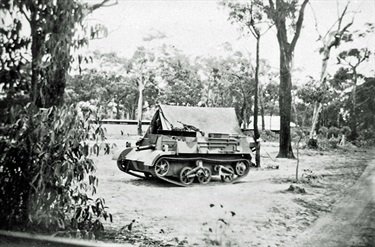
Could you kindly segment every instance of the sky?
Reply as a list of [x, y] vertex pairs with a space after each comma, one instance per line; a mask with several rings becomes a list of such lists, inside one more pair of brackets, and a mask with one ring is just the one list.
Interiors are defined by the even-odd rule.
[[[242, 36], [237, 26], [230, 23], [227, 10], [218, 5], [218, 1], [213, 0], [119, 0], [117, 5], [96, 10], [87, 20], [91, 23], [102, 23], [109, 29], [109, 34], [106, 38], [90, 41], [89, 50], [99, 50], [103, 52], [115, 52], [122, 56], [130, 58], [138, 46], [153, 46], [165, 43], [172, 45], [191, 57], [202, 56], [223, 56], [227, 54], [223, 44], [231, 44], [234, 51], [239, 50], [254, 57], [255, 51], [255, 39], [250, 36]], [[320, 44], [317, 40], [318, 36], [315, 25], [314, 12], [318, 23], [318, 30], [323, 35], [327, 30], [337, 19], [337, 4], [341, 10], [345, 7], [346, 0], [310, 0], [311, 4], [306, 7], [304, 23], [300, 38], [297, 43], [295, 54], [294, 67], [300, 70], [300, 76], [311, 76], [315, 78], [319, 77], [321, 66], [321, 57], [318, 50]], [[365, 22], [375, 23], [375, 0], [364, 0], [358, 1], [350, 0], [349, 13], [343, 24], [348, 23], [355, 13], [353, 29], [362, 29]], [[262, 37], [260, 51], [260, 59], [267, 59], [273, 68], [278, 69], [279, 65], [279, 50], [275, 29], [271, 29]], [[357, 40], [349, 45], [358, 47], [366, 47], [375, 52], [375, 36], [371, 35], [365, 39]], [[360, 71], [374, 76], [375, 62], [373, 58], [370, 62], [360, 67]], [[145, 42], [144, 38], [158, 33], [163, 34], [164, 38]], [[331, 58], [331, 72], [333, 74], [338, 50], [333, 50]]]

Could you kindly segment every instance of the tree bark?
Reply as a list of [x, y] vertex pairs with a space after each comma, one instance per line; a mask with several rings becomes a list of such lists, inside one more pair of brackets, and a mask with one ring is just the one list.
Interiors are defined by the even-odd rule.
[[[353, 24], [353, 20], [341, 29], [341, 25], [349, 4], [349, 0], [337, 21], [337, 27], [338, 27], [336, 32], [327, 33], [323, 39], [320, 35], [320, 39], [323, 43], [323, 48], [322, 52], [323, 56], [322, 62], [322, 66], [320, 78], [320, 85], [324, 85], [327, 75], [327, 68], [331, 50], [333, 46], [337, 47], [340, 43], [344, 33], [346, 32], [349, 27]], [[314, 136], [319, 118], [319, 115], [322, 110], [323, 105], [322, 102], [314, 102], [314, 109], [313, 113], [312, 124], [309, 137], [309, 142], [313, 143]]]
[[357, 138], [357, 124], [356, 105], [356, 92], [358, 76], [357, 72], [356, 67], [353, 67], [353, 74], [354, 76], [352, 94], [352, 110], [351, 129], [351, 139], [354, 140]]
[[280, 61], [280, 84], [279, 91], [280, 113], [280, 128], [279, 139], [280, 137], [279, 144], [280, 142], [279, 149], [279, 153], [276, 158], [295, 158], [292, 148], [291, 141], [290, 129], [291, 113], [291, 104], [292, 100], [291, 91], [292, 86], [290, 69], [288, 65], [292, 64], [292, 59], [291, 54], [287, 54], [290, 52], [281, 52]]
[[138, 87], [139, 92], [138, 105], [138, 115], [137, 119], [138, 121], [137, 128], [137, 132], [140, 137], [142, 134], [142, 122], [143, 104], [143, 94], [144, 86], [143, 81], [140, 81]]
[[260, 41], [260, 37], [259, 33], [256, 39], [256, 58], [255, 79], [255, 86], [254, 107], [254, 137], [256, 145], [256, 154], [255, 159], [257, 167], [261, 167], [260, 154], [260, 142], [259, 144], [260, 135], [258, 127], [258, 104], [259, 84], [259, 49]]
[[300, 8], [297, 21], [296, 22], [296, 30], [292, 40], [289, 44], [287, 35], [286, 20], [288, 14], [289, 14], [285, 7], [286, 3], [282, 0], [276, 0], [276, 6], [273, 0], [269, 0], [271, 12], [270, 13], [277, 30], [277, 37], [279, 45], [280, 57], [280, 80], [279, 91], [280, 113], [280, 129], [279, 152], [277, 156], [279, 158], [295, 158], [292, 150], [290, 130], [291, 110], [291, 106], [292, 98], [291, 93], [292, 85], [291, 74], [293, 58], [293, 53], [302, 28], [302, 25], [304, 17], [304, 10], [309, 0], [304, 0]]

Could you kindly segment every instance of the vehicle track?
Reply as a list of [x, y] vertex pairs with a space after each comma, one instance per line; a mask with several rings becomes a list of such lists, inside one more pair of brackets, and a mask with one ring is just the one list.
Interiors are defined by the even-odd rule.
[[304, 232], [295, 242], [288, 246], [324, 247], [367, 246], [375, 246], [375, 159], [369, 163], [369, 164], [361, 176], [357, 181], [348, 191], [346, 196], [334, 207], [332, 212], [318, 219], [312, 227]]

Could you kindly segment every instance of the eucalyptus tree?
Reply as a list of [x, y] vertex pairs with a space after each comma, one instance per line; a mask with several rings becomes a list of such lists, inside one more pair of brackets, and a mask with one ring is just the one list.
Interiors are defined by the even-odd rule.
[[254, 119], [253, 123], [254, 133], [254, 139], [257, 145], [256, 156], [256, 164], [260, 167], [260, 150], [259, 141], [260, 135], [258, 127], [258, 108], [259, 99], [258, 101], [259, 93], [259, 74], [260, 60], [259, 55], [260, 45], [260, 41], [263, 34], [259, 24], [261, 24], [263, 17], [265, 14], [261, 6], [261, 1], [255, 0], [247, 3], [226, 1], [222, 4], [230, 9], [229, 15], [229, 19], [238, 24], [242, 32], [249, 33], [256, 39], [256, 62], [254, 76], [255, 74], [255, 83], [254, 106]]
[[[267, 5], [261, 3], [269, 19], [272, 21], [276, 28], [277, 32], [277, 37], [280, 53], [280, 79], [279, 92], [280, 114], [280, 141], [278, 157], [283, 158], [293, 158], [294, 155], [292, 150], [290, 128], [292, 95], [291, 97], [292, 81], [292, 71], [294, 51], [301, 32], [304, 16], [305, 7], [310, 0], [303, 0], [301, 5], [299, 7], [299, 1], [269, 0]], [[291, 39], [288, 38], [289, 35], [293, 35]]]
[[360, 49], [355, 48], [347, 51], [344, 51], [339, 54], [338, 59], [339, 63], [349, 67], [351, 75], [351, 79], [352, 83], [351, 88], [351, 105], [352, 107], [350, 117], [351, 118], [350, 122], [351, 132], [351, 138], [354, 139], [357, 137], [357, 113], [356, 115], [357, 102], [356, 98], [357, 91], [358, 79], [363, 76], [358, 72], [358, 68], [363, 62], [367, 61], [371, 53], [368, 48], [364, 48]]
[[[291, 111], [292, 95], [291, 97], [292, 84], [292, 70], [294, 51], [301, 32], [304, 16], [305, 8], [309, 1], [310, 0], [303, 0], [300, 6], [299, 1], [269, 0], [268, 2], [262, 1], [253, 1], [252, 4], [255, 4], [260, 11], [265, 13], [272, 25], [275, 25], [280, 53], [280, 66], [279, 70], [280, 76], [279, 94], [280, 116], [280, 141], [278, 157], [285, 158], [290, 158], [295, 157], [292, 150], [290, 130]], [[251, 25], [251, 19], [245, 19], [249, 21], [248, 25]], [[291, 34], [292, 38], [288, 39]], [[244, 24], [248, 24], [245, 21]]]
[[160, 90], [160, 94], [157, 100], [161, 103], [165, 103], [179, 105], [187, 105], [196, 106], [200, 102], [203, 89], [203, 84], [198, 72], [200, 67], [195, 62], [191, 62], [188, 57], [180, 52], [174, 47], [163, 45], [159, 50], [160, 55], [158, 57], [158, 72], [159, 82], [157, 83]]
[[[327, 71], [329, 61], [332, 48], [336, 48], [344, 41], [351, 41], [351, 35], [348, 30], [352, 26], [354, 19], [354, 17], [344, 25], [344, 19], [348, 14], [349, 0], [345, 6], [343, 10], [339, 15], [337, 19], [324, 35], [321, 35], [319, 31], [318, 26], [317, 18], [315, 16], [316, 28], [318, 35], [318, 41], [320, 41], [322, 45], [319, 51], [322, 56], [322, 64], [320, 76], [319, 81], [316, 86], [319, 88], [325, 88], [328, 74]], [[316, 130], [316, 126], [318, 121], [319, 114], [321, 111], [323, 106], [323, 102], [318, 97], [313, 101], [314, 107], [313, 116], [311, 128], [309, 138], [309, 146], [314, 146], [318, 145], [314, 139], [314, 134]]]
[[[48, 107], [56, 105], [62, 105], [67, 73], [73, 58], [72, 51], [81, 47], [87, 44], [89, 37], [96, 36], [83, 34], [86, 30], [84, 23], [84, 18], [95, 9], [109, 4], [110, 0], [104, 0], [93, 5], [86, 4], [79, 1], [63, 0], [59, 1], [37, 0], [29, 1], [5, 1], [0, 5], [1, 19], [3, 24], [1, 28], [1, 37], [4, 43], [13, 49], [1, 49], [8, 61], [14, 60], [14, 55], [19, 55], [15, 58], [21, 61], [16, 63], [11, 66], [6, 65], [6, 69], [12, 69], [9, 67], [18, 66], [26, 63], [30, 63], [30, 71], [20, 70], [17, 74], [30, 73], [25, 77], [30, 77], [30, 82], [25, 89], [26, 94], [28, 94], [30, 102], [37, 107]], [[30, 30], [30, 38], [24, 38], [24, 33]], [[1, 83], [6, 85], [9, 81], [3, 81]], [[96, 32], [93, 28], [91, 31]]]
[[137, 132], [138, 130], [138, 135], [142, 135], [142, 118], [144, 99], [144, 91], [147, 86], [155, 83], [156, 72], [157, 66], [157, 60], [154, 53], [148, 50], [143, 47], [138, 47], [129, 61], [128, 68], [127, 67], [128, 72], [131, 77], [131, 79], [135, 81], [137, 85], [138, 91], [138, 100], [137, 115], [138, 125]]
[[205, 86], [205, 104], [218, 107], [235, 107], [237, 116], [241, 123], [247, 126], [252, 112], [254, 88], [253, 72], [253, 68], [249, 59], [240, 52], [235, 52], [226, 57], [222, 57], [218, 58], [212, 57], [201, 59], [200, 63], [202, 64], [202, 71], [207, 79], [204, 80]]

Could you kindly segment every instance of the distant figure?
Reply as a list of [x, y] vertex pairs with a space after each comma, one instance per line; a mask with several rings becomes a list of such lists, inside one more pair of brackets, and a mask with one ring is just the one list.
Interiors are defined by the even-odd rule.
[[104, 154], [109, 154], [110, 152], [110, 147], [108, 143], [105, 143], [104, 152]]
[[124, 135], [123, 131], [121, 129], [121, 135]]
[[93, 153], [97, 155], [98, 157], [99, 153], [99, 145], [95, 143], [93, 146]]

